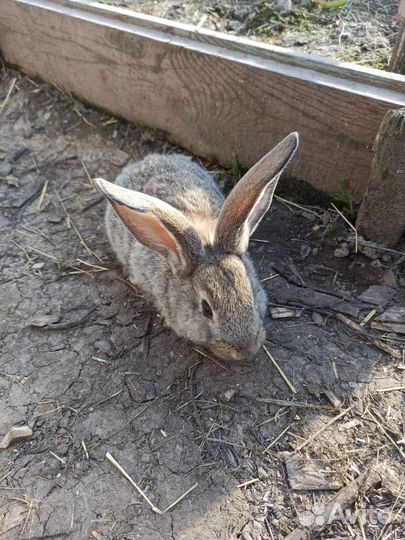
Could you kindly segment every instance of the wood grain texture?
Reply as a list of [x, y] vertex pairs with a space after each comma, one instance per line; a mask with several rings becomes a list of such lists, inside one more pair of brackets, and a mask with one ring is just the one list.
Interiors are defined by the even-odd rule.
[[53, 0], [0, 0], [0, 49], [6, 60], [21, 67], [24, 71], [55, 83], [85, 100], [114, 114], [153, 128], [162, 129], [191, 152], [228, 165], [235, 150], [242, 167], [249, 167], [292, 130], [301, 135], [301, 147], [288, 170], [289, 176], [305, 181], [331, 195], [336, 195], [344, 183], [358, 201], [366, 189], [371, 165], [373, 141], [386, 111], [405, 105], [405, 78], [398, 75], [354, 68], [293, 55], [288, 63], [288, 54], [262, 45], [246, 45], [243, 41], [211, 32], [194, 31], [186, 25], [171, 25], [158, 19], [81, 1]]
[[374, 144], [374, 155], [368, 189], [360, 207], [356, 225], [359, 233], [369, 240], [392, 247], [396, 245], [405, 231], [405, 108], [387, 112], [380, 128]]

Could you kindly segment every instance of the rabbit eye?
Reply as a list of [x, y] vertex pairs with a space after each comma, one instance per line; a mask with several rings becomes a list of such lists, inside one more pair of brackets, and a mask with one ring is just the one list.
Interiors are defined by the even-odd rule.
[[210, 306], [206, 300], [202, 300], [201, 307], [202, 305], [202, 311], [204, 315], [205, 316], [210, 319], [214, 318], [213, 317], [213, 313], [212, 310]]

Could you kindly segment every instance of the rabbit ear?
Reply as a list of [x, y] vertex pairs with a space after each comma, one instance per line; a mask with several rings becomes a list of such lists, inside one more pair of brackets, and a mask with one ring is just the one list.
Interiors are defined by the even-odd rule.
[[173, 270], [185, 274], [191, 272], [203, 254], [204, 250], [200, 237], [188, 219], [179, 211], [170, 205], [154, 197], [118, 186], [103, 179], [97, 177], [94, 181], [96, 186], [106, 197], [112, 205], [117, 214], [135, 238], [145, 246], [166, 256]]
[[291, 133], [251, 168], [242, 178], [228, 196], [218, 218], [215, 236], [215, 245], [226, 252], [238, 254], [243, 254], [248, 248], [249, 238], [270, 206], [279, 177], [298, 147], [299, 141], [298, 133]]

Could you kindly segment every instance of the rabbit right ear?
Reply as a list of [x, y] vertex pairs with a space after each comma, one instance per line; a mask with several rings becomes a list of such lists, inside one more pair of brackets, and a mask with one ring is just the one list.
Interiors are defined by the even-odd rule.
[[240, 255], [248, 249], [249, 238], [270, 206], [279, 177], [298, 147], [299, 141], [298, 133], [291, 133], [259, 161], [247, 172], [233, 189], [227, 198], [219, 216], [216, 227], [215, 245], [226, 252]]
[[170, 205], [154, 197], [118, 186], [103, 179], [97, 177], [94, 181], [96, 186], [106, 197], [112, 205], [117, 214], [135, 238], [145, 246], [166, 256], [173, 270], [185, 274], [191, 272], [204, 253], [204, 249], [201, 239], [189, 220], [179, 211]]

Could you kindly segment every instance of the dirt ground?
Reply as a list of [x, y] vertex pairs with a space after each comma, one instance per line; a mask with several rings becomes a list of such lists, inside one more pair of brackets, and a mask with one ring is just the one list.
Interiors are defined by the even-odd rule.
[[[102, 175], [112, 180], [125, 163], [153, 151], [178, 151], [157, 135], [111, 118], [82, 104], [53, 87], [32, 80], [3, 67], [0, 84], [0, 400], [0, 441], [13, 425], [28, 425], [33, 436], [0, 451], [0, 537], [5, 539], [30, 538], [118, 540], [279, 539], [316, 517], [321, 532], [312, 532], [309, 538], [403, 539], [405, 489], [404, 334], [373, 330], [365, 323], [362, 335], [337, 319], [339, 313], [358, 323], [376, 306], [405, 306], [405, 255], [362, 247], [356, 254], [345, 223], [333, 209], [295, 207], [278, 199], [251, 243], [251, 252], [268, 292], [270, 307], [301, 308], [300, 317], [284, 319], [267, 318], [268, 347], [293, 389], [288, 385], [263, 350], [252, 362], [224, 364], [205, 357], [164, 327], [148, 300], [124, 281], [105, 238], [102, 216], [105, 207], [88, 178]], [[362, 506], [376, 510], [380, 519], [339, 517], [322, 526], [322, 504], [375, 465], [383, 476], [347, 501], [349, 515]], [[315, 483], [327, 476], [327, 489], [298, 489], [285, 463], [295, 457], [315, 467]], [[194, 486], [181, 502], [162, 515], [155, 514], [121, 472], [105, 457], [108, 451], [158, 508], [165, 509]], [[370, 342], [376, 335], [392, 354], [383, 351]]]
[[183, 2], [176, 0], [100, 0], [104, 3], [120, 7], [126, 7], [143, 13], [255, 39], [304, 52], [325, 56], [344, 61], [356, 63], [381, 69], [387, 69], [398, 28], [396, 17], [399, 0], [348, 0], [344, 6], [339, 8], [322, 7], [317, 0], [291, 0], [292, 10], [287, 12], [279, 8], [284, 2], [273, 0], [194, 0]]

